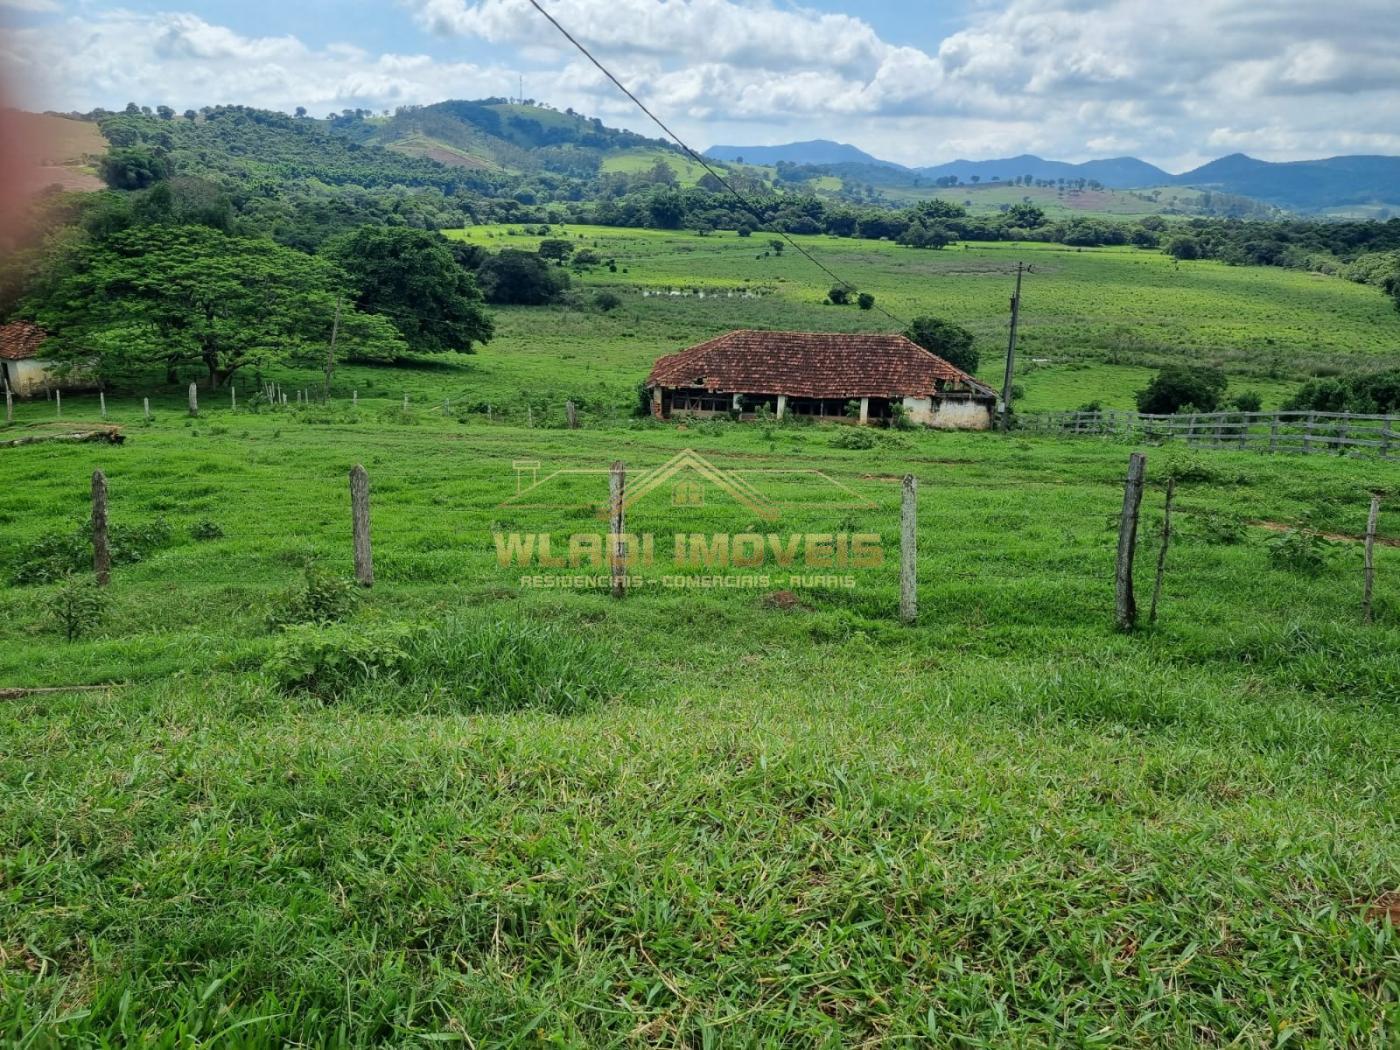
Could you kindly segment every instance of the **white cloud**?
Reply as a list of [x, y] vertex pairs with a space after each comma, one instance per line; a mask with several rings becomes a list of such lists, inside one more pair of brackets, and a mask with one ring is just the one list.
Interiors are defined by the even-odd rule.
[[[1400, 60], [1392, 0], [1354, 0], [1328, 8], [1307, 0], [983, 0], [963, 28], [927, 50], [884, 39], [865, 19], [767, 0], [542, 0], [553, 14], [646, 101], [696, 145], [838, 138], [907, 164], [1035, 152], [1066, 159], [1128, 152], [1178, 169], [1235, 149], [1281, 160], [1360, 150], [1400, 153]], [[227, 102], [317, 111], [498, 94], [524, 65], [530, 94], [650, 133], [655, 129], [524, 0], [398, 0], [404, 16], [434, 35], [475, 38], [494, 46], [500, 67], [397, 54], [370, 54], [345, 44], [313, 48], [290, 35], [245, 36], [191, 14], [100, 13], [21, 30], [9, 45], [32, 77], [48, 73], [45, 107], [81, 108], [133, 99], [183, 106]]]

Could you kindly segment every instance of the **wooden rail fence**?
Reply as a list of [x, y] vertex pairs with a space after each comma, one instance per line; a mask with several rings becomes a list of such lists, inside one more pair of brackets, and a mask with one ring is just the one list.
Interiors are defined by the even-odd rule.
[[1399, 419], [1393, 414], [1379, 415], [1297, 411], [1257, 412], [1225, 412], [1167, 415], [1157, 415], [1126, 411], [1025, 413], [1017, 416], [1017, 428], [1027, 433], [1109, 438], [1156, 443], [1179, 440], [1191, 447], [1248, 450], [1272, 453], [1327, 453], [1342, 455], [1357, 452], [1388, 458], [1400, 451]]

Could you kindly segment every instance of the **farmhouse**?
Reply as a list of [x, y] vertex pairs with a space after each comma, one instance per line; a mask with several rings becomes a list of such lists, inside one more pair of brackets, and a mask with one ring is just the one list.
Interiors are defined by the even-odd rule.
[[41, 328], [27, 321], [18, 321], [0, 326], [0, 385], [6, 386], [18, 396], [29, 396], [59, 385], [53, 374], [53, 365], [39, 356], [46, 334]]
[[997, 399], [994, 390], [900, 335], [735, 331], [658, 360], [646, 382], [653, 416], [663, 418], [736, 415], [746, 420], [766, 411], [778, 419], [790, 415], [864, 424], [890, 421], [900, 407], [915, 424], [944, 429], [986, 429], [991, 426]]

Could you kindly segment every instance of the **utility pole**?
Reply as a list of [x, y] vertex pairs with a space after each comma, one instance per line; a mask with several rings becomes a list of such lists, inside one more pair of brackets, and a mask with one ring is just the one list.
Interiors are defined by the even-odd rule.
[[324, 400], [329, 403], [331, 395], [331, 386], [335, 365], [335, 350], [341, 313], [341, 300], [337, 297], [332, 331], [325, 366]]
[[1001, 424], [1003, 432], [1009, 432], [1011, 427], [1012, 409], [1012, 393], [1015, 365], [1015, 354], [1018, 335], [1019, 313], [1021, 300], [1022, 277], [1024, 270], [1024, 264], [1018, 262], [1016, 277], [1015, 293], [1011, 301], [1011, 323], [1003, 389], [1003, 412]]

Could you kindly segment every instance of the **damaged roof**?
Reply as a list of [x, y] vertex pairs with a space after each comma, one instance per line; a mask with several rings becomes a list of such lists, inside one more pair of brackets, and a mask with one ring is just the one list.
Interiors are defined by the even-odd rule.
[[657, 360], [647, 382], [647, 387], [698, 388], [721, 392], [831, 399], [861, 397], [926, 397], [953, 383], [964, 383], [983, 396], [996, 397], [994, 391], [946, 361], [930, 353], [900, 334], [814, 333], [739, 330]]
[[16, 321], [0, 326], [0, 359], [17, 361], [37, 357], [39, 348], [47, 337], [45, 331], [28, 321]]

